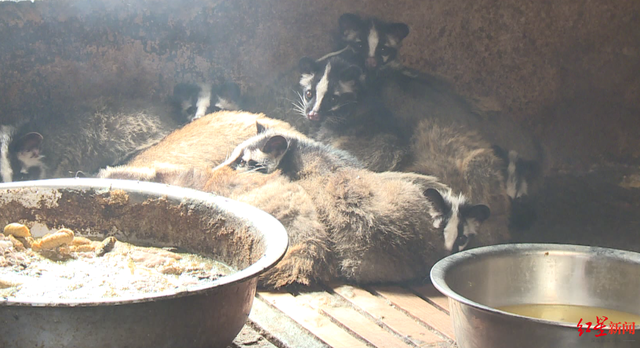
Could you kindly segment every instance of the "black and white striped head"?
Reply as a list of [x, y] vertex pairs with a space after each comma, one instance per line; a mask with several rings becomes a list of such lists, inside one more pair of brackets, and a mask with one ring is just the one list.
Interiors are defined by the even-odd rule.
[[524, 159], [514, 150], [507, 151], [494, 144], [493, 149], [495, 155], [503, 160], [504, 164], [503, 169], [503, 174], [506, 180], [505, 185], [506, 192], [511, 201], [510, 225], [515, 228], [522, 229], [530, 227], [536, 220], [537, 216], [534, 203], [530, 196], [530, 187], [535, 181], [539, 179], [541, 169], [538, 162]]
[[207, 114], [224, 110], [240, 110], [240, 105], [241, 93], [238, 85], [232, 82], [226, 82], [219, 86], [213, 86], [209, 84], [199, 84], [181, 83], [175, 86], [171, 101], [179, 116], [181, 121], [189, 122], [199, 118]]
[[505, 164], [503, 171], [506, 181], [506, 187], [507, 195], [513, 200], [525, 197], [529, 194], [529, 186], [532, 181], [536, 179], [540, 171], [538, 163], [534, 161], [524, 159], [514, 150], [507, 151], [499, 146], [495, 144], [492, 148], [496, 156], [502, 159]]
[[320, 62], [307, 57], [300, 59], [299, 65], [301, 74], [300, 84], [303, 90], [297, 110], [308, 119], [315, 122], [345, 123], [353, 113], [357, 105], [359, 95], [362, 91], [362, 70], [357, 66], [339, 57], [333, 57]]
[[359, 64], [366, 68], [367, 71], [377, 71], [386, 67], [398, 64], [397, 59], [398, 51], [404, 38], [409, 34], [409, 28], [406, 24], [397, 22], [393, 23], [386, 22], [373, 18], [362, 18], [356, 14], [346, 13], [339, 18], [339, 24], [341, 39], [343, 45], [350, 48]]
[[8, 126], [2, 126], [0, 129], [0, 178], [2, 182], [7, 182], [44, 179], [46, 166], [42, 160], [41, 149], [41, 145], [43, 138], [41, 134], [34, 132], [29, 133], [23, 136], [15, 137], [15, 128]]
[[442, 230], [444, 237], [444, 247], [448, 252], [453, 253], [463, 250], [476, 235], [481, 224], [484, 221], [490, 216], [490, 209], [485, 204], [473, 205], [467, 202], [463, 195], [453, 196], [450, 191], [442, 193], [436, 189], [430, 188], [423, 193], [431, 204], [431, 209], [430, 213], [433, 219], [433, 224], [436, 229]]
[[286, 134], [274, 129], [268, 129], [256, 122], [257, 132], [258, 134], [248, 139], [236, 147], [226, 161], [217, 166], [214, 170], [229, 165], [232, 169], [243, 172], [257, 172], [265, 174], [271, 173], [277, 169], [282, 159], [288, 150], [290, 145], [290, 140]]

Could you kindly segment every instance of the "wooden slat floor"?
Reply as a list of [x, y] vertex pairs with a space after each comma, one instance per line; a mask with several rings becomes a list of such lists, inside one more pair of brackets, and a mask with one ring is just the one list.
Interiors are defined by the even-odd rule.
[[431, 284], [416, 285], [357, 287], [339, 284], [334, 284], [297, 293], [283, 292], [258, 292], [248, 323], [234, 342], [234, 347], [253, 347], [257, 348], [276, 347], [284, 348], [311, 347], [431, 347], [445, 348], [456, 347], [453, 329], [448, 309], [448, 299], [437, 291]]

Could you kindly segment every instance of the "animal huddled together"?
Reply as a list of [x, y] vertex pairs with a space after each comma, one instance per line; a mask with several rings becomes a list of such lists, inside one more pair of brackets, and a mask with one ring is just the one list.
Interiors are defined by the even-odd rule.
[[[216, 86], [197, 84], [178, 84], [169, 102], [161, 105], [142, 102], [115, 106], [106, 101], [85, 111], [84, 123], [73, 124], [63, 118], [54, 126], [38, 128], [38, 122], [25, 122], [0, 128], [0, 169], [3, 181], [67, 176], [80, 172], [97, 177], [153, 181], [188, 187], [222, 195], [254, 205], [279, 218], [289, 233], [290, 245], [284, 259], [260, 278], [260, 286], [272, 288], [340, 279], [357, 283], [392, 282], [426, 278], [432, 265], [440, 258], [468, 247], [508, 242], [514, 229], [529, 226], [536, 216], [527, 204], [533, 180], [541, 174], [537, 161], [522, 158], [510, 143], [496, 143], [482, 131], [483, 112], [455, 93], [442, 81], [403, 66], [398, 58], [400, 46], [409, 33], [409, 26], [346, 13], [340, 17], [337, 50], [317, 59], [305, 57], [299, 60], [299, 98], [293, 107], [295, 117], [304, 117], [310, 125], [303, 135], [286, 116], [238, 111], [242, 108], [239, 87], [231, 82]], [[77, 137], [63, 128], [77, 129]]]

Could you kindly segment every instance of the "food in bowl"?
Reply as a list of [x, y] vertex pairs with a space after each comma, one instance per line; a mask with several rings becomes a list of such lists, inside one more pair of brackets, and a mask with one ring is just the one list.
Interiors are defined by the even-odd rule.
[[233, 268], [220, 262], [195, 254], [170, 250], [165, 248], [145, 247], [118, 241], [112, 236], [100, 241], [93, 241], [87, 238], [75, 236], [72, 230], [64, 228], [38, 239], [33, 239], [28, 228], [22, 224], [12, 223], [5, 227], [4, 234], [0, 233], [0, 299], [23, 301], [31, 300], [48, 301], [56, 301], [61, 299], [98, 301], [105, 298], [124, 298], [139, 297], [147, 294], [186, 290], [195, 285], [206, 285], [225, 275], [233, 273]]

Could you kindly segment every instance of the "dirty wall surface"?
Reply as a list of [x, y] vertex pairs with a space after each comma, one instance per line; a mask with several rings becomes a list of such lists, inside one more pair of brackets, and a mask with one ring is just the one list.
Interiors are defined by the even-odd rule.
[[301, 56], [319, 57], [333, 49], [338, 16], [347, 11], [407, 23], [411, 30], [399, 55], [407, 66], [445, 77], [464, 95], [475, 98], [486, 109], [504, 113], [537, 134], [555, 167], [584, 170], [595, 164], [606, 162], [640, 163], [640, 2], [631, 0], [609, 1], [568, 0], [528, 2], [513, 0], [446, 1], [401, 1], [251, 0], [171, 1], [64, 0], [28, 2], [0, 2], [0, 121], [6, 124], [37, 113], [62, 112], [84, 99], [105, 95], [162, 98], [167, 96], [177, 82], [234, 80], [239, 83], [244, 91], [259, 90], [282, 74], [294, 70]]

